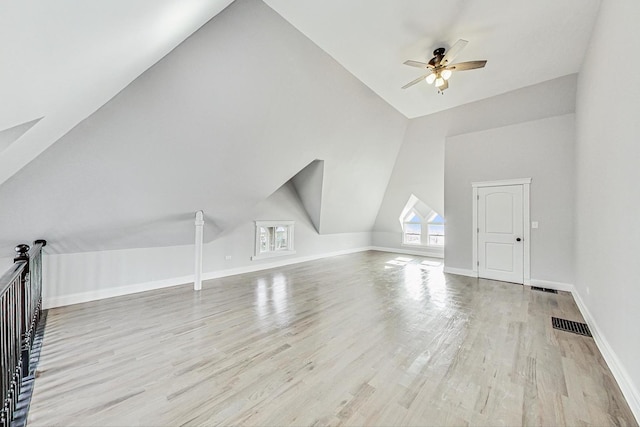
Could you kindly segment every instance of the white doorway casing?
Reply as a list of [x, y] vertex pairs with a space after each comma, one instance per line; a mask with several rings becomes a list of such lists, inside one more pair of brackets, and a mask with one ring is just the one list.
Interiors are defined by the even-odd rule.
[[[531, 178], [478, 182], [472, 182], [473, 196], [473, 245], [473, 270], [476, 276], [530, 285], [530, 190]], [[491, 233], [492, 230], [487, 230], [483, 215], [487, 215], [485, 200], [486, 195], [495, 195], [498, 206], [501, 197], [504, 201], [511, 199], [515, 200], [513, 209], [508, 209], [508, 215], [513, 215], [513, 228], [509, 232], [497, 233]], [[499, 265], [503, 262], [498, 255], [496, 259], [497, 269], [487, 264], [485, 254], [486, 247], [495, 247], [497, 251], [494, 256], [504, 251], [504, 265]], [[516, 242], [516, 238], [521, 238], [521, 242]], [[480, 217], [482, 224], [478, 221]], [[510, 264], [513, 259], [513, 265]]]

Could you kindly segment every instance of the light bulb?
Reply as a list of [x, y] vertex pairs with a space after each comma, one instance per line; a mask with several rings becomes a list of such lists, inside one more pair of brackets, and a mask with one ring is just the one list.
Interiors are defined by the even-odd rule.
[[428, 75], [425, 80], [428, 84], [432, 84], [435, 80], [436, 79], [436, 75], [432, 73], [433, 74]]
[[450, 70], [445, 70], [443, 71], [442, 72], [442, 78], [446, 80], [448, 80], [450, 77], [452, 73], [452, 71]]
[[442, 77], [438, 77], [435, 81], [435, 85], [438, 87], [440, 87], [444, 85], [445, 81]]

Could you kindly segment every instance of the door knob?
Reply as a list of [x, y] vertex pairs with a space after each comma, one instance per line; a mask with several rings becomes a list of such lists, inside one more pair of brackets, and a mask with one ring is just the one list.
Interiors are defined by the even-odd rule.
[[522, 239], [518, 237], [516, 240], [518, 242], [522, 241], [520, 240]]

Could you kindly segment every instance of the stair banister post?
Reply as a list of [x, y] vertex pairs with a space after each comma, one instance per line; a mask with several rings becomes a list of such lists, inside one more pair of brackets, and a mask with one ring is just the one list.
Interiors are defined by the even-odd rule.
[[198, 291], [202, 289], [202, 268], [203, 246], [203, 236], [204, 218], [203, 211], [201, 210], [196, 212], [195, 219], [195, 265], [194, 286], [194, 290]]

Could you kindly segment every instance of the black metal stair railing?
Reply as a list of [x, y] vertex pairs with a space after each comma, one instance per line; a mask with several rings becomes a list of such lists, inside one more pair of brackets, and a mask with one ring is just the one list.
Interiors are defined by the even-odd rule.
[[12, 421], [18, 398], [23, 377], [28, 376], [31, 368], [29, 364], [31, 350], [36, 329], [42, 313], [42, 249], [47, 243], [43, 240], [36, 240], [32, 247], [25, 245], [17, 245], [16, 250], [17, 254], [14, 260], [14, 264], [4, 275], [0, 276], [0, 427], [9, 426]]

